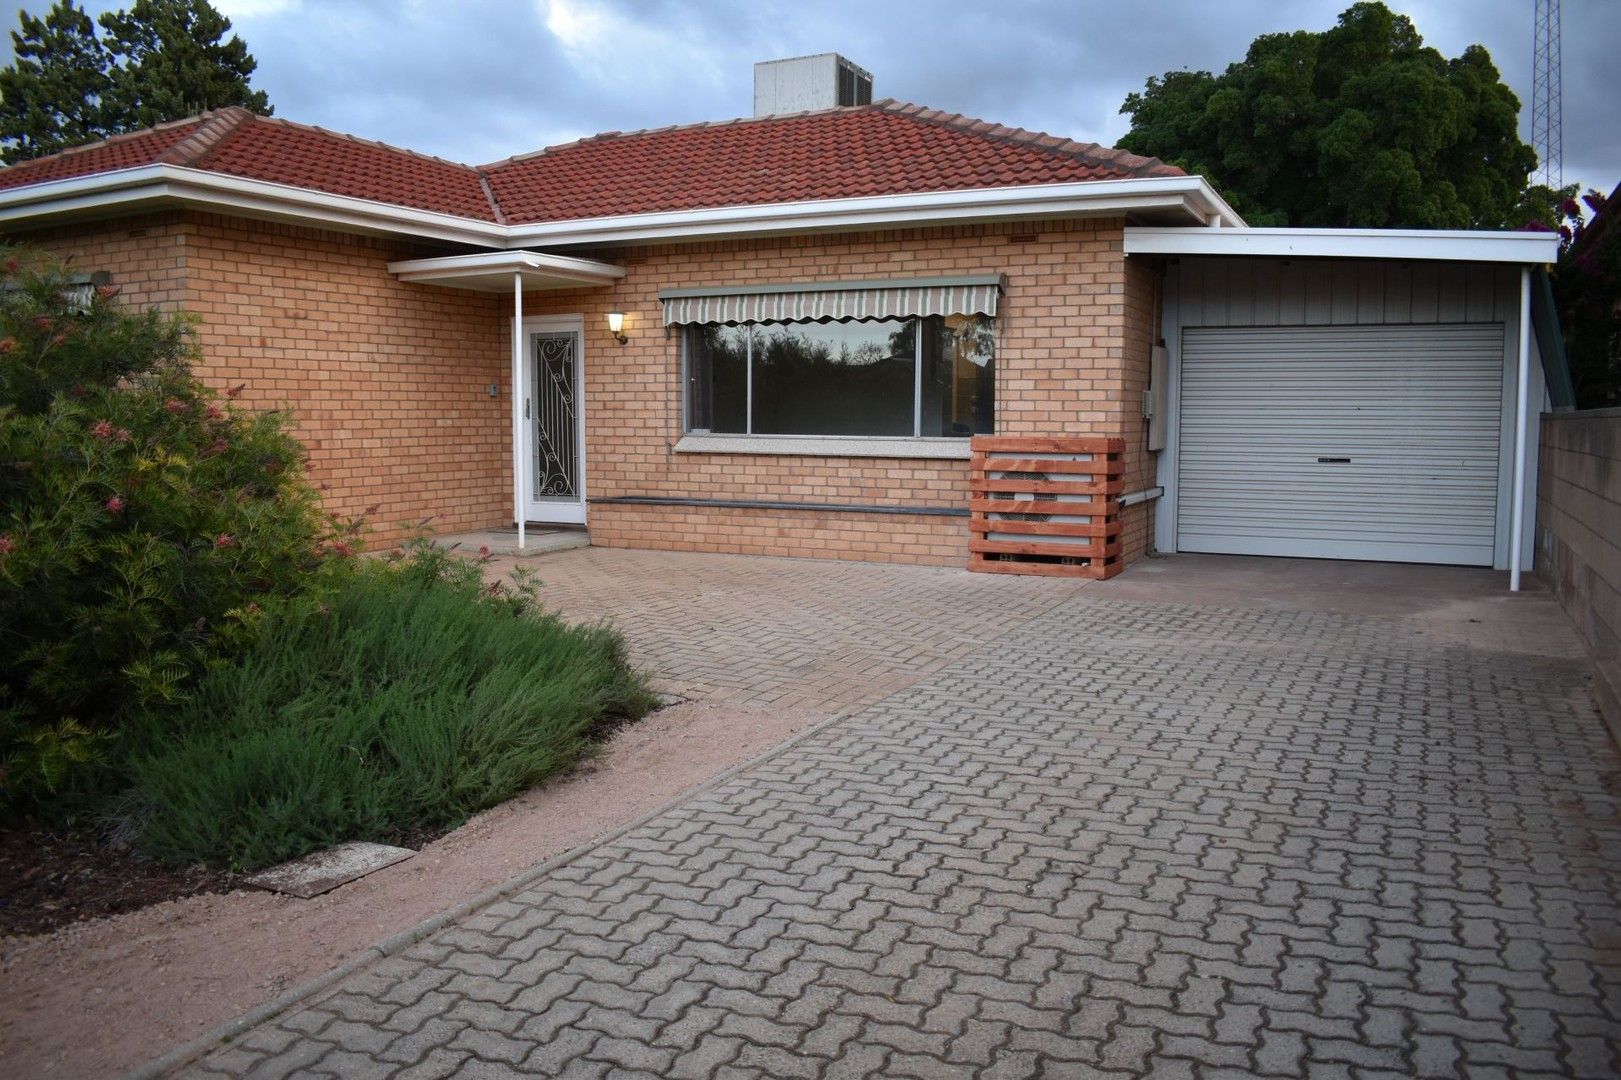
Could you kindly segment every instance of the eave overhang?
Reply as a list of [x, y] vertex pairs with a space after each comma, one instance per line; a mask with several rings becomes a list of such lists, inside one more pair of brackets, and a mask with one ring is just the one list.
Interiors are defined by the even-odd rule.
[[475, 291], [511, 293], [515, 276], [521, 278], [525, 291], [611, 285], [626, 275], [624, 267], [594, 260], [530, 251], [518, 250], [390, 262], [388, 270], [404, 282]]
[[1164, 228], [1129, 226], [1125, 230], [1125, 252], [1130, 255], [1196, 256], [1260, 256], [1306, 258], [1362, 258], [1422, 261], [1457, 261], [1533, 265], [1552, 264], [1558, 257], [1559, 237], [1554, 233], [1493, 231], [1276, 228]]
[[553, 247], [600, 246], [688, 239], [703, 239], [1084, 216], [1111, 216], [1202, 225], [1242, 226], [1242, 220], [1201, 176], [1155, 177], [748, 205], [509, 225], [170, 165], [152, 165], [0, 190], [0, 227], [29, 228], [63, 221], [102, 218], [166, 207], [189, 207], [371, 234], [396, 235], [501, 250], [540, 244]]

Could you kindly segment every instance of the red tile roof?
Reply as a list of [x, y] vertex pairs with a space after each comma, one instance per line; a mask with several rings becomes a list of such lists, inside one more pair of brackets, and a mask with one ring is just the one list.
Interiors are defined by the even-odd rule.
[[1182, 171], [1153, 159], [889, 101], [867, 106], [630, 133], [609, 133], [484, 167], [500, 208], [513, 223], [835, 198], [1099, 180], [1152, 175], [1182, 175]]
[[488, 221], [519, 223], [794, 201], [1183, 174], [1154, 159], [885, 100], [874, 105], [597, 136], [478, 168], [232, 108], [0, 169], [0, 189], [150, 164], [164, 163]]
[[10, 188], [152, 164], [162, 159], [165, 153], [204, 124], [203, 118], [191, 118], [108, 139], [0, 169], [0, 188]]

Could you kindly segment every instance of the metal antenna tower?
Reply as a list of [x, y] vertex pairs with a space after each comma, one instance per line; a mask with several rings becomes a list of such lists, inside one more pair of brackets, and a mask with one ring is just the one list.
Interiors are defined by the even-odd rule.
[[1539, 160], [1536, 178], [1555, 191], [1562, 186], [1562, 133], [1561, 34], [1560, 0], [1535, 0], [1534, 17], [1534, 51], [1532, 105], [1532, 126], [1533, 145]]

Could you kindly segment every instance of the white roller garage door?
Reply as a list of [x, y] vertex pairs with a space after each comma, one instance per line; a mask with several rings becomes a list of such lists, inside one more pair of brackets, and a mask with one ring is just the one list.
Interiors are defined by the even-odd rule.
[[1497, 518], [1504, 342], [1501, 324], [1230, 328], [1188, 328], [1182, 339], [1176, 546], [1182, 551], [1492, 565]]

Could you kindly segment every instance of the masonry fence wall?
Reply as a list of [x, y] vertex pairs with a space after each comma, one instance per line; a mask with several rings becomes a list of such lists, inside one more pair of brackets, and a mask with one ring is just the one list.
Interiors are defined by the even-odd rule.
[[1594, 655], [1596, 674], [1595, 687], [1600, 707], [1613, 734], [1621, 741], [1621, 408], [1546, 415], [1542, 416], [1538, 493], [1537, 569], [1541, 577], [1550, 585]]

